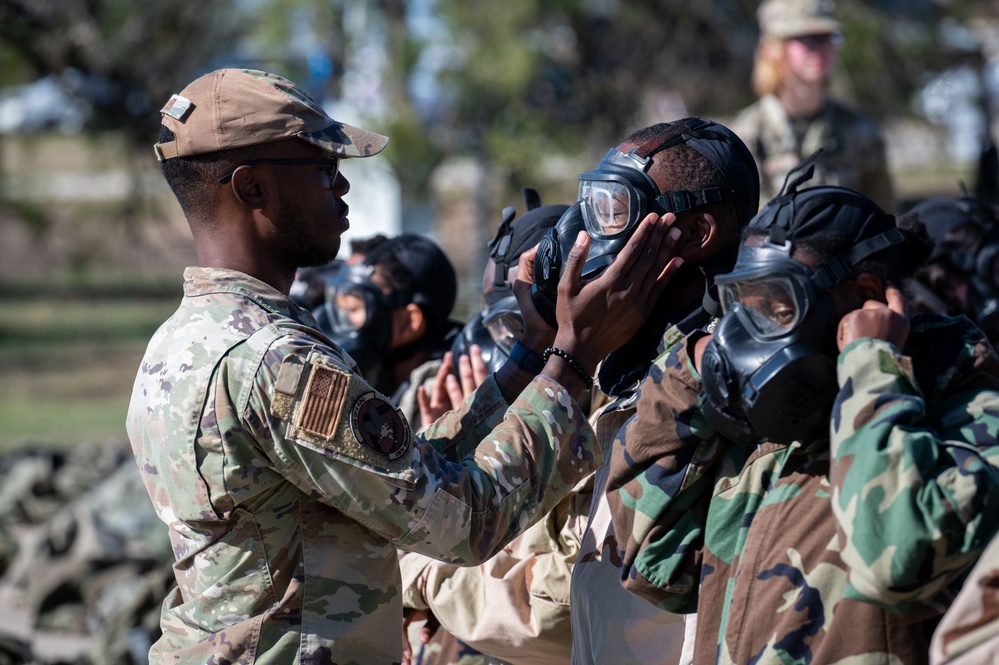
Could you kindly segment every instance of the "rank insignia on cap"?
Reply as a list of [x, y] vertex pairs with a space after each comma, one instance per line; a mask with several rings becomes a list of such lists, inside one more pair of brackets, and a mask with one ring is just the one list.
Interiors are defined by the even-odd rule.
[[398, 459], [409, 449], [411, 438], [409, 425], [399, 412], [396, 407], [371, 390], [359, 396], [351, 409], [350, 424], [353, 435], [360, 444], [379, 454], [384, 455], [390, 460]]
[[175, 94], [170, 98], [165, 106], [161, 109], [161, 113], [169, 116], [181, 122], [193, 107], [192, 102], [183, 96]]

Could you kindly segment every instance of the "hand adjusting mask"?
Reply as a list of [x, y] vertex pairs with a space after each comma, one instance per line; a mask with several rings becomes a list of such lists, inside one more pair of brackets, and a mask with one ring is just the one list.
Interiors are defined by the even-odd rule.
[[[797, 191], [797, 184], [811, 176], [811, 169], [786, 192], [766, 205], [750, 224], [750, 229], [769, 230], [761, 246], [741, 246], [734, 271], [716, 277], [724, 314], [701, 358], [703, 415], [716, 430], [732, 439], [752, 444], [765, 440], [783, 443], [799, 440], [808, 442], [828, 437], [831, 408], [838, 390], [835, 367], [838, 314], [827, 291], [847, 278], [862, 260], [904, 242], [903, 233], [894, 227], [894, 218], [882, 212], [869, 198], [846, 188], [823, 186]], [[795, 241], [821, 232], [859, 238], [855, 246], [813, 270], [792, 257]]]
[[[649, 214], [679, 213], [709, 203], [751, 201], [755, 207], [760, 186], [754, 169], [751, 174], [734, 173], [725, 165], [733, 160], [727, 158], [731, 150], [747, 150], [746, 163], [753, 164], [747, 149], [730, 131], [716, 123], [699, 118], [689, 118], [683, 133], [668, 140], [641, 157], [636, 149], [624, 154], [615, 148], [608, 151], [595, 170], [579, 175], [579, 199], [542, 240], [535, 259], [535, 283], [532, 287], [532, 299], [536, 308], [551, 326], [557, 327], [555, 312], [558, 284], [570, 250], [579, 231], [585, 229], [591, 238], [589, 252], [581, 274], [584, 279], [593, 277], [610, 265], [634, 233], [639, 223]], [[658, 153], [684, 143], [702, 154], [720, 169], [729, 187], [713, 187], [691, 191], [662, 191], [648, 174]], [[750, 193], [738, 193], [740, 187]], [[753, 215], [749, 210], [744, 219]]]

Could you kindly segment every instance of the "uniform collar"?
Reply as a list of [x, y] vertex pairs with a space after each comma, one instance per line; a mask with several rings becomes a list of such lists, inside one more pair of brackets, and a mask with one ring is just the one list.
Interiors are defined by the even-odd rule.
[[230, 294], [246, 298], [268, 311], [291, 319], [302, 324], [319, 328], [311, 313], [295, 304], [288, 296], [263, 281], [238, 271], [226, 269], [202, 267], [187, 267], [184, 271], [184, 284], [183, 288], [185, 297], [193, 297], [214, 294]]

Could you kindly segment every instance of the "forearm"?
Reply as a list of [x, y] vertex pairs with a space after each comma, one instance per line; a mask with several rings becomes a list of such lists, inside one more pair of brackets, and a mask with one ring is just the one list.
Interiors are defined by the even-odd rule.
[[843, 540], [843, 558], [851, 567], [849, 595], [901, 611], [938, 593], [972, 562], [999, 527], [999, 473], [995, 443], [999, 394], [985, 390], [952, 396], [945, 413], [928, 418], [926, 402], [914, 376], [910, 360], [884, 341], [861, 338], [846, 347], [837, 362], [841, 389], [834, 406], [831, 434], [833, 508]]

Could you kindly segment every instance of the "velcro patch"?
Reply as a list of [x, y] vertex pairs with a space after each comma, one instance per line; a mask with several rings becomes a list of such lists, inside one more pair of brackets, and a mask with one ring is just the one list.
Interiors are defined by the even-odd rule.
[[321, 366], [314, 366], [310, 376], [294, 426], [303, 431], [325, 439], [332, 438], [342, 411], [348, 387], [350, 383], [350, 374]]
[[359, 395], [351, 410], [350, 421], [351, 430], [358, 443], [381, 455], [385, 455], [390, 460], [396, 460], [409, 450], [411, 439], [411, 432], [407, 421], [402, 417], [397, 408], [372, 390]]

